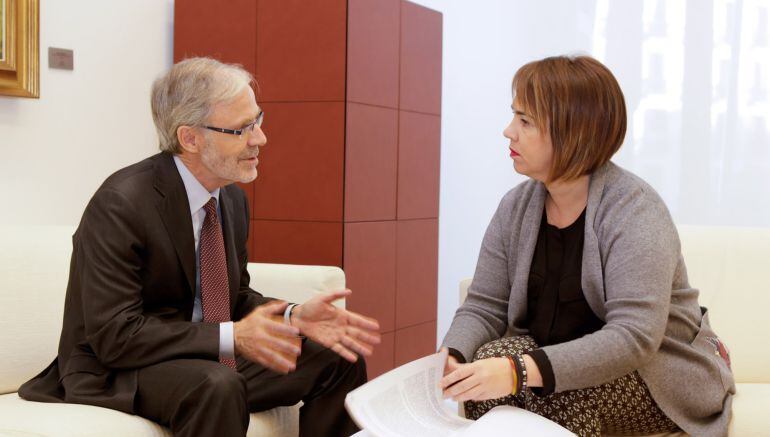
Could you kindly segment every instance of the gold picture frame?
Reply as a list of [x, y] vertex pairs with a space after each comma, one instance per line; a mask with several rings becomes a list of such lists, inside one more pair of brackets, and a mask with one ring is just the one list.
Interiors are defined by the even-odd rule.
[[39, 0], [0, 0], [0, 95], [35, 98], [39, 98]]

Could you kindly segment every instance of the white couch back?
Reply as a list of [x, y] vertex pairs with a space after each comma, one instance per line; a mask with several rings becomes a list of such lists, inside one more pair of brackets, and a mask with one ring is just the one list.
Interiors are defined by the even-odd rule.
[[[752, 228], [689, 226], [682, 225], [678, 227], [682, 248], [682, 253], [687, 267], [690, 284], [701, 291], [699, 299], [700, 305], [708, 308], [711, 324], [730, 349], [733, 371], [738, 383], [770, 383], [770, 349], [766, 348], [767, 339], [761, 340], [766, 329], [763, 323], [770, 319], [770, 285], [764, 277], [765, 269], [770, 270], [770, 228]], [[464, 301], [471, 278], [460, 282], [460, 302]]]
[[[0, 324], [0, 394], [16, 391], [21, 384], [44, 369], [56, 355], [61, 327], [71, 251], [71, 237], [75, 230], [75, 226], [16, 226], [0, 225]], [[345, 288], [345, 277], [343, 271], [337, 267], [317, 266], [300, 266], [250, 263], [248, 267], [251, 277], [251, 287], [266, 295], [300, 303], [317, 293]], [[337, 304], [344, 307], [344, 300]]]

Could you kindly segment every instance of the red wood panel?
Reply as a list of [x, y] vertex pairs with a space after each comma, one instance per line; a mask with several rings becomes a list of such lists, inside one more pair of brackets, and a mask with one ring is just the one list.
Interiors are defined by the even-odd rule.
[[325, 221], [342, 221], [344, 152], [344, 114], [345, 104], [341, 102], [313, 102], [309, 103], [261, 103], [265, 116], [263, 129], [268, 139], [266, 146], [260, 149], [258, 177], [254, 183], [255, 196], [252, 217], [258, 219]]
[[396, 216], [397, 154], [398, 130], [398, 110], [348, 103], [346, 128], [345, 201], [345, 221], [395, 220]]
[[442, 51], [442, 14], [427, 8], [402, 0], [401, 7], [400, 90], [400, 109], [416, 111], [440, 115], [441, 109]]
[[345, 92], [346, 34], [346, 0], [258, 0], [257, 19], [257, 79], [261, 87], [260, 101], [343, 101]]
[[375, 347], [372, 356], [366, 358], [368, 380], [370, 380], [394, 368], [394, 347], [395, 333], [391, 332], [389, 333], [381, 334], [381, 343]]
[[429, 322], [398, 330], [395, 333], [395, 366], [399, 366], [409, 362], [423, 357], [436, 352], [436, 320]]
[[399, 134], [398, 179], [398, 194], [397, 213], [398, 219], [431, 218], [438, 217], [439, 205], [440, 134], [440, 116], [400, 111]]
[[254, 75], [256, 71], [257, 5], [255, 0], [230, 0], [226, 6], [206, 0], [186, 0], [174, 2], [174, 62], [193, 56], [209, 56], [224, 62], [241, 64]]
[[438, 220], [434, 219], [420, 220], [397, 221], [396, 319], [396, 330], [401, 328], [436, 319], [437, 305], [438, 247]]
[[381, 333], [395, 330], [396, 274], [396, 221], [386, 222], [349, 223], [344, 225], [344, 266], [347, 286], [353, 291], [353, 295], [348, 298], [346, 306], [352, 310], [379, 320]]
[[400, 0], [349, 0], [348, 11], [347, 100], [357, 102], [394, 108], [398, 108], [399, 62], [399, 40]]
[[287, 221], [252, 220], [252, 230], [254, 235], [252, 251], [254, 262], [293, 264], [342, 266], [342, 223]]

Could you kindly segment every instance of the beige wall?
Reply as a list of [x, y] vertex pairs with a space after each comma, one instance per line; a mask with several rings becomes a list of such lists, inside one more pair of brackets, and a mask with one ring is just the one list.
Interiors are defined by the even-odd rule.
[[[154, 153], [158, 148], [149, 108], [149, 90], [153, 79], [172, 63], [173, 0], [133, 0], [129, 2], [86, 0], [41, 0], [40, 31], [41, 99], [0, 98], [0, 190], [3, 206], [0, 215], [0, 224], [77, 224], [88, 200], [104, 178], [117, 169]], [[49, 46], [74, 49], [74, 72], [48, 69], [47, 52]]]

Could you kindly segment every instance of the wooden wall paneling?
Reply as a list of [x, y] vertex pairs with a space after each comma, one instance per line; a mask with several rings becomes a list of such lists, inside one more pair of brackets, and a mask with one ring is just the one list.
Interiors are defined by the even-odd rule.
[[174, 2], [174, 63], [191, 56], [209, 56], [224, 62], [240, 64], [254, 75], [256, 71], [257, 19], [257, 4], [255, 0], [230, 0], [225, 5], [207, 0], [185, 0]]
[[442, 14], [427, 8], [402, 0], [401, 6], [400, 83], [400, 109], [435, 114], [441, 114], [442, 28]]
[[255, 196], [252, 210], [254, 219], [322, 221], [342, 221], [345, 132], [344, 125], [345, 104], [341, 102], [298, 102], [294, 103], [261, 103], [265, 116], [263, 129], [267, 137], [267, 145], [260, 150], [257, 179], [254, 183]]
[[253, 220], [251, 231], [254, 235], [252, 251], [254, 262], [311, 265], [325, 265], [342, 267], [342, 241], [343, 223], [336, 222], [278, 221], [274, 220]]
[[423, 220], [397, 220], [396, 320], [396, 329], [399, 329], [436, 319], [437, 315], [438, 237], [438, 219], [427, 219]]
[[346, 222], [385, 220], [394, 220], [396, 216], [397, 154], [398, 128], [398, 111], [393, 109], [348, 103], [347, 108], [345, 160], [345, 204], [344, 213]]
[[394, 356], [395, 336], [394, 332], [381, 334], [381, 342], [374, 350], [372, 356], [366, 358], [367, 370], [367, 377], [370, 380], [394, 368]]
[[434, 218], [438, 217], [439, 206], [440, 160], [440, 131], [441, 121], [439, 116], [403, 111], [399, 112], [398, 195], [397, 215], [399, 219]]
[[345, 85], [347, 6], [346, 0], [258, 0], [257, 5], [257, 79], [260, 84], [262, 100], [275, 102], [298, 101], [344, 101]]
[[347, 101], [395, 108], [398, 108], [399, 60], [400, 0], [348, 0], [348, 40], [347, 63]]
[[386, 221], [384, 222], [346, 223], [344, 227], [344, 266], [347, 286], [354, 292], [347, 300], [346, 308], [379, 320], [381, 332], [393, 331], [395, 327], [396, 281], [396, 221]]
[[436, 352], [436, 320], [402, 329], [395, 331], [395, 342], [394, 365], [399, 366], [409, 362], [423, 357]]

